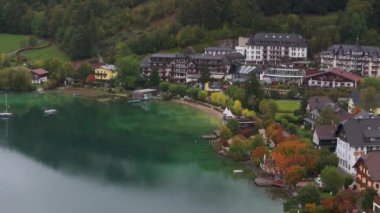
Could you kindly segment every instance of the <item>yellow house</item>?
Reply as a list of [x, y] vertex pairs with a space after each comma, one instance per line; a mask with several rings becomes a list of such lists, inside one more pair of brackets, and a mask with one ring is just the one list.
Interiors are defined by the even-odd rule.
[[111, 65], [107, 64], [95, 69], [95, 79], [98, 80], [104, 80], [106, 81], [111, 80], [116, 78], [118, 73], [115, 65]]

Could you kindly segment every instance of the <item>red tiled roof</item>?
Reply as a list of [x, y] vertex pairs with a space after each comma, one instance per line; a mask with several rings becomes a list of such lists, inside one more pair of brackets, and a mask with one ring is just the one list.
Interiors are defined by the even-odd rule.
[[49, 72], [43, 69], [40, 68], [38, 69], [31, 70], [32, 73], [38, 75], [44, 75], [49, 73]]
[[335, 68], [329, 71], [330, 72], [336, 74], [353, 81], [358, 81], [362, 79], [361, 77], [355, 74], [348, 72], [344, 71], [343, 69]]
[[360, 81], [362, 78], [359, 76], [355, 74], [348, 72], [347, 72], [342, 69], [338, 68], [334, 68], [326, 72], [316, 72], [316, 73], [313, 71], [307, 71], [306, 74], [305, 78], [315, 77], [316, 76], [323, 75], [328, 73], [332, 73], [334, 74], [350, 80], [353, 81]]
[[312, 75], [319, 73], [320, 72], [316, 69], [307, 69], [305, 74], [307, 75], [305, 75], [306, 77]]

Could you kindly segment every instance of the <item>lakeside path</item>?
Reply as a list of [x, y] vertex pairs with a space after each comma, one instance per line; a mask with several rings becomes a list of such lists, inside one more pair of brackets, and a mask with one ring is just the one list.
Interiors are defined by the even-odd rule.
[[172, 100], [172, 102], [181, 104], [186, 105], [204, 112], [208, 114], [221, 120], [223, 119], [223, 113], [217, 110], [207, 106], [193, 102], [182, 100]]

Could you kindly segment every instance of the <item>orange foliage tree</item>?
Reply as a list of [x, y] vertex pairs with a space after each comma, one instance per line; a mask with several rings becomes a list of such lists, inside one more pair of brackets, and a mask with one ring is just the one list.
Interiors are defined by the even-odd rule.
[[310, 144], [298, 141], [293, 139], [285, 141], [276, 146], [272, 153], [272, 159], [275, 161], [276, 167], [279, 171], [279, 173], [284, 174], [285, 180], [290, 184], [294, 184], [298, 181], [305, 177], [307, 173], [313, 172], [316, 168], [318, 159], [317, 160], [317, 155], [314, 149]]
[[255, 148], [251, 153], [251, 157], [254, 162], [258, 162], [262, 160], [265, 154], [269, 153], [268, 152], [267, 148], [264, 146], [259, 146]]
[[321, 201], [321, 203], [324, 209], [328, 210], [330, 212], [334, 212], [338, 213], [343, 212], [352, 212], [356, 207], [357, 200], [358, 198], [357, 193], [354, 192], [350, 190], [343, 190], [345, 191], [341, 191], [335, 196], [327, 198]]

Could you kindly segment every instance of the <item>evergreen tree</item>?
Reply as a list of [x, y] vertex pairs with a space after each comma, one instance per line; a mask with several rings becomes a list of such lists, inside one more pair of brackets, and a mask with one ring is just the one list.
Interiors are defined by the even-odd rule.
[[154, 88], [158, 88], [160, 84], [160, 77], [157, 69], [153, 69], [153, 70], [150, 76], [149, 81], [149, 86]]

